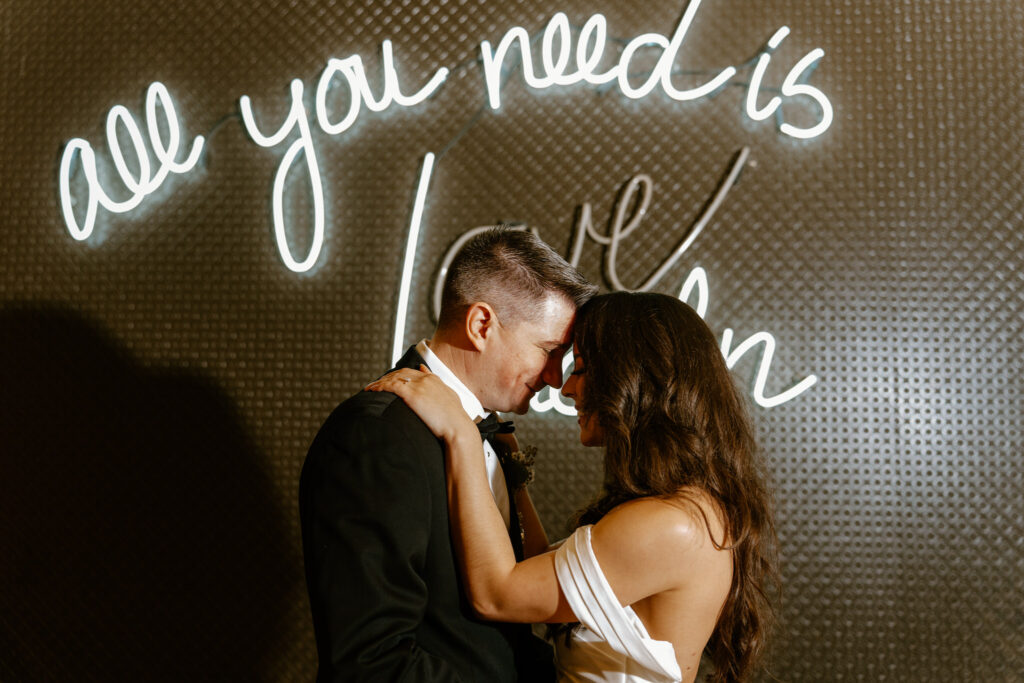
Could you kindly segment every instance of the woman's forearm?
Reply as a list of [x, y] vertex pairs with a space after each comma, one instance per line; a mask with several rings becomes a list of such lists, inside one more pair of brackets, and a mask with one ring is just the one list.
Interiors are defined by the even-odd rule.
[[485, 618], [500, 611], [503, 584], [515, 567], [516, 560], [507, 529], [495, 503], [487, 478], [484, 458], [479, 435], [475, 430], [471, 433], [467, 430], [445, 439], [448, 452], [447, 480], [452, 534], [468, 594], [475, 611]]

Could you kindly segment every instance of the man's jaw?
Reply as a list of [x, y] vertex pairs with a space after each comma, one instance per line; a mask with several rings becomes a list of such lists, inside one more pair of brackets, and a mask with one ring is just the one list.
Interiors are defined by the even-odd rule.
[[533, 397], [538, 391], [534, 389], [530, 385], [526, 385], [528, 390], [527, 394], [523, 400], [519, 402], [511, 412], [518, 415], [524, 415], [529, 411], [530, 403]]
[[521, 403], [515, 408], [514, 413], [520, 415], [524, 415], [529, 411], [530, 403], [534, 396], [547, 385], [542, 383], [539, 388], [535, 388], [527, 383], [528, 393]]

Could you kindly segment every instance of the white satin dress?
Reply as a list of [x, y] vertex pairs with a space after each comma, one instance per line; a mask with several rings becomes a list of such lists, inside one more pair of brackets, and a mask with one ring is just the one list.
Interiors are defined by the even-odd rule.
[[573, 633], [570, 646], [559, 637], [554, 645], [559, 681], [567, 683], [664, 683], [681, 680], [681, 672], [671, 643], [652, 639], [641, 621], [631, 607], [619, 604], [593, 552], [591, 541], [591, 524], [579, 528], [556, 550], [555, 563], [558, 581], [567, 600], [582, 626]]

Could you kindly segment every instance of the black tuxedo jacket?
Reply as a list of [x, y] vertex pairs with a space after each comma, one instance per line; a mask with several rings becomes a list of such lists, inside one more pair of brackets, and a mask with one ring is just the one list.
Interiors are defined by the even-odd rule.
[[[309, 449], [301, 475], [299, 496], [305, 569], [319, 656], [318, 681], [453, 681], [474, 682], [551, 681], [554, 677], [551, 649], [531, 634], [529, 626], [488, 623], [475, 618], [464, 596], [450, 539], [443, 446], [422, 422], [394, 393], [360, 392], [339, 405], [324, 423]], [[418, 368], [423, 361], [413, 347], [396, 366]], [[513, 521], [513, 537], [518, 541], [518, 521]]]

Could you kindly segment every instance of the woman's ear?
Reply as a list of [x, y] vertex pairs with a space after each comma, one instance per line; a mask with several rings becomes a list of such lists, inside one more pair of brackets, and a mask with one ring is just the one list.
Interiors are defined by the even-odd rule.
[[493, 336], [498, 323], [494, 309], [488, 304], [484, 302], [476, 302], [470, 305], [466, 313], [465, 323], [466, 327], [466, 336], [477, 351], [482, 351]]

